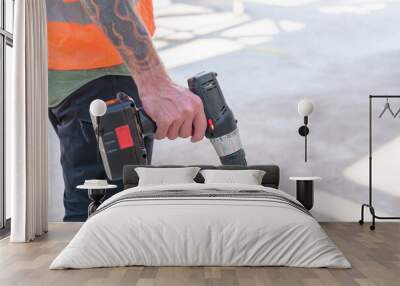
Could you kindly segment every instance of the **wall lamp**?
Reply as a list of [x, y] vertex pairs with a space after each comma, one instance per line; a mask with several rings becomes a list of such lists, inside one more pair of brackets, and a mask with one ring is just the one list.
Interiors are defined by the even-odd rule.
[[304, 117], [304, 125], [299, 128], [298, 130], [299, 134], [305, 138], [305, 162], [307, 162], [307, 135], [308, 135], [310, 131], [308, 127], [308, 116], [312, 113], [314, 109], [314, 105], [313, 104], [310, 100], [304, 99], [298, 103], [298, 113], [302, 116]]

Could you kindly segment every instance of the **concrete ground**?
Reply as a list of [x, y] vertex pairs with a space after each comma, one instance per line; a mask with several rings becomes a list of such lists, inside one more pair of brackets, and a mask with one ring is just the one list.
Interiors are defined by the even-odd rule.
[[[400, 1], [370, 0], [339, 1], [291, 0], [203, 1], [156, 1], [157, 29], [155, 44], [172, 76], [179, 83], [186, 86], [186, 79], [199, 71], [217, 71], [227, 101], [238, 119], [243, 142], [249, 164], [278, 164], [282, 171], [281, 188], [293, 194], [295, 185], [287, 179], [293, 175], [318, 175], [324, 179], [317, 184], [313, 214], [320, 220], [334, 220], [351, 221], [358, 220], [360, 204], [367, 200], [368, 171], [367, 167], [368, 143], [368, 95], [373, 93], [382, 94], [400, 94]], [[379, 215], [398, 215], [400, 202], [400, 179], [398, 175], [400, 156], [399, 118], [393, 119], [386, 115], [379, 121], [377, 117], [386, 102], [377, 100], [373, 110], [374, 126], [375, 201]], [[163, 140], [155, 143], [154, 164], [218, 164], [218, 160], [208, 141], [193, 144], [186, 140]], [[59, 220], [63, 215], [62, 196], [62, 177], [59, 166], [58, 141], [52, 132], [50, 138], [50, 167], [49, 220]], [[303, 163], [303, 138], [296, 133], [303, 120], [297, 113], [297, 102], [303, 98], [309, 98], [315, 103], [315, 112], [310, 116], [309, 163]], [[390, 101], [393, 108], [396, 112], [400, 106], [400, 101]]]

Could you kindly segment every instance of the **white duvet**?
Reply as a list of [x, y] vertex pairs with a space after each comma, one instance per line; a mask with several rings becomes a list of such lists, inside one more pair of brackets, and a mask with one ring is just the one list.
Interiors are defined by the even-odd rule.
[[254, 198], [199, 198], [195, 197], [177, 198], [157, 198], [116, 202], [120, 198], [134, 192], [177, 190], [202, 190], [215, 187], [219, 190], [260, 190], [273, 192], [295, 201], [295, 199], [281, 191], [260, 186], [231, 184], [180, 184], [157, 186], [137, 187], [126, 190], [105, 201], [99, 209], [103, 210], [89, 218], [72, 240], [51, 264], [50, 269], [108, 267], [135, 265], [158, 266], [279, 266], [349, 268], [350, 264], [313, 217], [288, 204]]

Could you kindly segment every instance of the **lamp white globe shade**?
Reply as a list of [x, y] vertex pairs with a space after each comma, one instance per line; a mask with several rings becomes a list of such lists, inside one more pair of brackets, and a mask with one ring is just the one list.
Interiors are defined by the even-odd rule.
[[92, 101], [90, 105], [90, 112], [93, 116], [100, 117], [104, 115], [106, 113], [107, 109], [106, 103], [102, 100], [100, 99], [96, 99]]
[[310, 115], [313, 111], [314, 107], [313, 103], [310, 100], [304, 99], [298, 103], [298, 113], [302, 116], [306, 116]]

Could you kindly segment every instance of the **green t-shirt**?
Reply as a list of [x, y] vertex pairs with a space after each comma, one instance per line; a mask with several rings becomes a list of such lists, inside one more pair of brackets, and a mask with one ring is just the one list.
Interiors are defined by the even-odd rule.
[[66, 71], [50, 70], [48, 72], [48, 107], [54, 107], [58, 105], [63, 101], [71, 94], [78, 89], [89, 82], [104, 76], [111, 75], [118, 75], [129, 76], [131, 75], [125, 65], [121, 64], [113, 67], [96, 69], [88, 70]]

